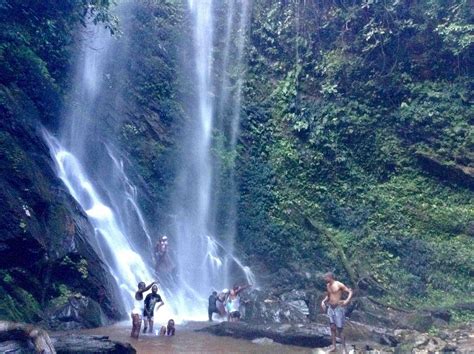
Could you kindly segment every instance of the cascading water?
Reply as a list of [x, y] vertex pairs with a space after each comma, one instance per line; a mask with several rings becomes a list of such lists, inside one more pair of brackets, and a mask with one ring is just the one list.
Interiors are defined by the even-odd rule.
[[[240, 94], [242, 82], [241, 73], [238, 80], [232, 80], [227, 73], [230, 65], [241, 65], [248, 14], [248, 4], [246, 0], [239, 2], [232, 0], [214, 5], [213, 0], [189, 0], [188, 5], [193, 31], [193, 64], [192, 75], [195, 79], [196, 100], [189, 106], [191, 119], [186, 130], [185, 146], [175, 196], [176, 225], [175, 235], [177, 240], [179, 292], [180, 308], [194, 318], [205, 317], [206, 300], [211, 291], [230, 287], [234, 281], [244, 278], [247, 282], [256, 283], [249, 268], [244, 266], [233, 255], [233, 243], [236, 219], [235, 204], [235, 181], [229, 181], [229, 187], [223, 192], [231, 202], [221, 205], [215, 194], [220, 187], [218, 183], [220, 165], [215, 160], [211, 150], [215, 147], [216, 133], [230, 142], [225, 148], [234, 154], [238, 131], [238, 120], [240, 116]], [[225, 20], [226, 34], [224, 40], [224, 58], [220, 66], [215, 65], [215, 46], [219, 23], [215, 16], [216, 6], [223, 6], [228, 16]], [[223, 106], [231, 104], [233, 112], [230, 121], [216, 123], [216, 114], [221, 121], [224, 111]], [[227, 227], [219, 227], [215, 219], [218, 214], [228, 216]], [[235, 58], [230, 59], [231, 51], [234, 47]], [[232, 89], [228, 87], [230, 83], [238, 85]], [[217, 212], [219, 208], [225, 208], [226, 212]], [[235, 178], [232, 172], [229, 177]]]
[[[246, 0], [239, 2], [232, 0], [227, 4], [228, 26], [224, 42], [226, 61], [219, 67], [214, 67], [214, 33], [216, 25], [212, 0], [189, 0], [189, 11], [192, 18], [194, 38], [194, 73], [196, 80], [196, 99], [193, 118], [186, 129], [187, 135], [184, 158], [179, 157], [182, 163], [177, 176], [177, 185], [174, 206], [176, 223], [171, 244], [176, 246], [177, 274], [171, 279], [162, 279], [164, 287], [160, 291], [170, 301], [158, 313], [165, 318], [172, 315], [176, 319], [204, 319], [207, 313], [206, 299], [211, 291], [230, 286], [230, 269], [236, 270], [249, 283], [256, 283], [252, 272], [233, 255], [233, 241], [235, 230], [235, 191], [234, 174], [230, 174], [229, 188], [224, 191], [231, 202], [226, 213], [230, 227], [219, 229], [214, 219], [218, 208], [213, 192], [217, 185], [216, 171], [220, 168], [211, 154], [213, 146], [213, 129], [221, 129], [214, 125], [216, 100], [213, 93], [216, 87], [222, 87], [226, 93], [218, 103], [231, 106], [230, 121], [222, 122], [222, 112], [217, 114], [224, 127], [221, 132], [230, 142], [226, 149], [235, 149], [240, 111], [240, 93], [242, 82], [242, 70], [235, 78], [227, 74], [230, 66], [241, 65], [248, 8]], [[97, 120], [103, 107], [114, 97], [107, 86], [108, 70], [127, 55], [124, 43], [112, 38], [108, 30], [90, 24], [85, 33], [74, 87], [63, 126], [57, 139], [45, 131], [45, 138], [56, 164], [58, 175], [85, 211], [96, 232], [96, 240], [90, 240], [108, 266], [121, 291], [122, 298], [127, 310], [131, 310], [133, 293], [139, 281], [149, 282], [154, 279], [151, 249], [153, 244], [145, 219], [140, 210], [137, 190], [126, 175], [119, 151], [113, 146], [113, 139], [100, 129]], [[214, 81], [217, 74], [223, 72], [222, 79]], [[236, 30], [236, 38], [231, 34]]]
[[[108, 266], [121, 292], [121, 297], [128, 312], [133, 306], [133, 296], [139, 281], [150, 282], [156, 278], [151, 272], [152, 264], [143, 260], [151, 258], [152, 243], [145, 220], [140, 210], [136, 188], [125, 174], [123, 164], [108, 139], [97, 126], [95, 119], [103, 104], [104, 97], [103, 90], [107, 76], [107, 68], [111, 62], [117, 62], [116, 51], [113, 47], [121, 44], [113, 39], [109, 31], [104, 28], [90, 24], [84, 33], [78, 68], [71, 98], [59, 139], [46, 132], [44, 136], [56, 164], [58, 175], [76, 200], [84, 210], [95, 230], [96, 239], [90, 241]], [[170, 317], [173, 312], [172, 306], [165, 306], [160, 311], [160, 318], [165, 319]]]

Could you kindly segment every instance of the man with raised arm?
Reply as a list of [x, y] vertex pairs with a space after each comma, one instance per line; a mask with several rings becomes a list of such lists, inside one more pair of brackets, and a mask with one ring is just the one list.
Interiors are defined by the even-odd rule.
[[[326, 282], [327, 294], [321, 304], [321, 308], [326, 312], [329, 317], [332, 341], [332, 347], [331, 351], [336, 351], [336, 329], [338, 335], [342, 342], [344, 352], [346, 352], [345, 339], [343, 332], [343, 328], [345, 319], [345, 309], [351, 299], [353, 294], [352, 289], [348, 288], [342, 283], [336, 280], [333, 273], [329, 272], [324, 275], [324, 279]], [[343, 300], [342, 298], [344, 293], [348, 293], [347, 298]]]

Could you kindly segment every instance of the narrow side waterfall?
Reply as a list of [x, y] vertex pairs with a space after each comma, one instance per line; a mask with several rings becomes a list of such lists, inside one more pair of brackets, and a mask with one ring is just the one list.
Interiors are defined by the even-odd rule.
[[[234, 160], [240, 115], [240, 94], [242, 83], [242, 60], [249, 9], [247, 0], [237, 1], [214, 2], [210, 0], [189, 0], [188, 4], [193, 40], [191, 75], [195, 84], [195, 100], [189, 104], [190, 118], [186, 131], [174, 202], [174, 208], [176, 215], [175, 236], [177, 241], [179, 290], [180, 307], [192, 318], [205, 318], [206, 299], [213, 290], [219, 291], [230, 287], [236, 282], [255, 283], [255, 279], [249, 268], [244, 266], [233, 254], [236, 219], [236, 190], [232, 160], [229, 166], [224, 166], [217, 155], [222, 153], [232, 155]], [[215, 58], [218, 51], [223, 52], [222, 61]], [[219, 18], [215, 15], [217, 10], [226, 15]], [[229, 74], [231, 66], [238, 71], [232, 70], [236, 77]], [[225, 27], [225, 31], [220, 31], [220, 27]], [[223, 172], [223, 167], [229, 171]], [[229, 108], [232, 112], [229, 116]]]

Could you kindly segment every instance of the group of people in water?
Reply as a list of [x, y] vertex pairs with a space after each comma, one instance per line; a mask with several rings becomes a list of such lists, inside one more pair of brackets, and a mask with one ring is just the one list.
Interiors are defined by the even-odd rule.
[[[143, 282], [140, 282], [134, 296], [134, 307], [131, 314], [132, 322], [132, 328], [131, 337], [138, 339], [143, 322], [143, 333], [154, 333], [154, 313], [160, 309], [164, 304], [162, 297], [158, 293], [158, 283], [155, 281], [147, 285]], [[236, 285], [231, 290], [225, 289], [219, 294], [215, 290], [209, 298], [209, 308], [208, 306], [209, 319], [211, 322], [213, 313], [216, 313], [225, 318], [226, 314], [228, 320], [232, 322], [239, 321], [241, 316], [240, 309], [240, 293], [251, 285], [240, 286]], [[169, 253], [167, 236], [161, 236], [156, 244], [154, 251], [156, 271], [157, 275], [169, 274], [170, 269], [174, 269], [172, 258]], [[166, 326], [161, 326], [157, 334], [163, 336], [171, 336], [175, 335], [175, 322], [171, 318]], [[151, 288], [151, 292], [145, 295]]]
[[[143, 333], [153, 333], [154, 321], [154, 311], [159, 309], [164, 303], [161, 297], [158, 293], [158, 286], [155, 281], [147, 286], [143, 281], [138, 284], [138, 289], [135, 294], [134, 299], [134, 307], [131, 314], [132, 320], [132, 328], [131, 337], [138, 339], [142, 323], [144, 323]], [[175, 323], [173, 319], [170, 319], [165, 327], [162, 325], [158, 333], [161, 336], [171, 336], [175, 335]], [[144, 293], [150, 290], [151, 287], [151, 292], [144, 299]]]
[[[326, 283], [326, 295], [321, 304], [321, 309], [329, 318], [330, 327], [333, 347], [332, 351], [336, 351], [336, 335], [340, 338], [345, 352], [345, 338], [343, 333], [343, 329], [345, 320], [345, 311], [352, 298], [353, 294], [352, 290], [342, 283], [336, 280], [334, 274], [330, 272], [324, 275], [324, 279]], [[144, 282], [140, 282], [134, 297], [134, 308], [132, 311], [132, 330], [131, 337], [138, 338], [140, 332], [142, 321], [144, 324], [143, 333], [153, 333], [154, 319], [154, 312], [158, 310], [164, 303], [161, 297], [158, 293], [158, 286], [156, 282], [153, 282], [147, 286]], [[213, 322], [213, 314], [218, 314], [221, 318], [225, 318], [231, 322], [238, 322], [241, 317], [240, 307], [241, 303], [240, 293], [252, 285], [248, 285], [240, 286], [236, 284], [232, 289], [224, 289], [219, 293], [215, 291], [209, 296], [208, 309], [208, 320]], [[173, 267], [171, 259], [168, 253], [168, 241], [166, 236], [162, 236], [158, 241], [155, 248], [155, 253], [157, 272], [160, 267]], [[175, 335], [175, 324], [173, 319], [170, 319], [166, 326], [162, 326], [157, 334], [164, 336], [171, 336]], [[151, 291], [145, 298], [144, 294], [151, 289]], [[344, 293], [347, 293], [347, 297], [343, 299]]]
[[[148, 285], [143, 282], [140, 282], [134, 296], [134, 307], [131, 314], [132, 322], [132, 328], [131, 337], [138, 338], [143, 321], [143, 333], [154, 333], [154, 313], [165, 304], [158, 292], [158, 283], [155, 281]], [[161, 236], [155, 246], [154, 254], [156, 262], [156, 272], [158, 273], [160, 267], [163, 268], [170, 268], [171, 264], [168, 252], [168, 243], [167, 236]], [[157, 334], [161, 336], [173, 336], [175, 333], [175, 323], [173, 319], [169, 319], [166, 326], [161, 326]], [[151, 292], [145, 296], [143, 295], [151, 289]]]
[[213, 320], [213, 314], [215, 313], [219, 315], [224, 318], [227, 316], [227, 320], [231, 322], [236, 322], [240, 320], [241, 316], [240, 307], [240, 303], [241, 299], [239, 294], [244, 290], [250, 287], [251, 285], [240, 286], [235, 284], [231, 290], [227, 289], [223, 289], [219, 294], [215, 291], [209, 296], [208, 311], [208, 318], [211, 323]]

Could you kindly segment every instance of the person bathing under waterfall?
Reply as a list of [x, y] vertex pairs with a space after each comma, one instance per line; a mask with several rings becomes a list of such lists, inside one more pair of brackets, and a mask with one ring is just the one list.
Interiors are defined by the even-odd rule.
[[229, 322], [237, 322], [239, 321], [241, 316], [240, 309], [240, 297], [239, 293], [244, 290], [250, 287], [251, 287], [251, 285], [247, 285], [243, 286], [234, 285], [234, 286], [231, 290], [229, 295], [227, 299], [226, 307], [228, 314], [228, 318]]
[[[343, 333], [343, 329], [345, 318], [345, 309], [351, 299], [353, 294], [352, 289], [346, 287], [343, 283], [336, 281], [333, 273], [329, 272], [325, 274], [324, 279], [326, 281], [327, 295], [321, 303], [321, 307], [325, 313], [326, 311], [329, 317], [332, 341], [332, 346], [331, 351], [336, 351], [336, 329], [338, 335], [342, 342], [344, 352], [346, 352], [345, 338]], [[348, 293], [347, 299], [342, 300], [343, 293]]]
[[146, 333], [149, 327], [149, 333], [153, 333], [154, 313], [155, 309], [155, 305], [158, 305], [156, 312], [161, 306], [165, 305], [161, 297], [157, 292], [158, 291], [158, 287], [156, 284], [152, 286], [152, 292], [146, 296], [144, 303], [144, 310], [143, 314], [144, 318], [144, 324], [143, 333]]
[[217, 307], [218, 295], [216, 291], [213, 291], [211, 295], [209, 296], [208, 309], [208, 316], [209, 322], [212, 322], [213, 321], [212, 317], [213, 313], [215, 313], [219, 314], [219, 312]]
[[174, 336], [175, 334], [175, 323], [173, 319], [170, 319], [168, 322], [167, 326], [163, 326], [161, 327], [159, 335], [162, 336]]
[[225, 316], [226, 312], [225, 304], [230, 291], [226, 288], [227, 289], [223, 289], [221, 293], [220, 292], [217, 298], [216, 306], [219, 312], [220, 316]]
[[162, 236], [158, 241], [155, 246], [155, 251], [154, 249], [156, 263], [155, 268], [157, 274], [162, 282], [165, 279], [172, 279], [173, 270], [175, 269], [175, 265], [170, 255], [168, 243], [168, 236]]
[[131, 337], [138, 339], [142, 320], [142, 316], [144, 311], [143, 293], [149, 290], [156, 282], [153, 282], [147, 286], [143, 281], [138, 284], [138, 289], [134, 296], [134, 307], [131, 314], [132, 322], [132, 328]]

